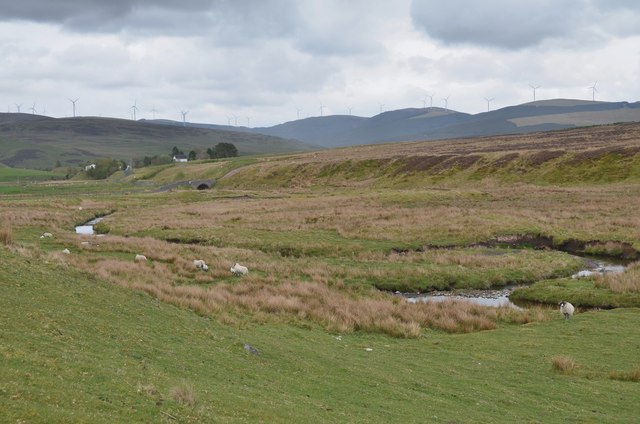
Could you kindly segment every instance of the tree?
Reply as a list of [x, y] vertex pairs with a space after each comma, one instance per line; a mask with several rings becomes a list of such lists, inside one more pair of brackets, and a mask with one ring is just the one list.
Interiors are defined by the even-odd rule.
[[218, 143], [212, 150], [211, 148], [207, 149], [208, 156], [213, 159], [217, 158], [238, 157], [238, 151], [236, 147], [231, 143], [220, 142], [222, 143]]
[[91, 168], [86, 171], [87, 176], [92, 179], [105, 179], [111, 175], [115, 172], [123, 169], [127, 165], [121, 161], [116, 159], [108, 158], [104, 158], [106, 159], [101, 159], [95, 162], [96, 167]]
[[172, 149], [171, 157], [181, 154], [183, 154], [183, 152], [176, 147], [178, 146], [174, 146]]
[[195, 160], [197, 156], [195, 150], [191, 150], [188, 155], [188, 160], [191, 161]]

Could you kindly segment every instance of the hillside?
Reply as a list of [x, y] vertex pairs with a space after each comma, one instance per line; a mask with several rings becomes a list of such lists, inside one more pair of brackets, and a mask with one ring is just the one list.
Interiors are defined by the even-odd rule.
[[561, 99], [555, 99], [528, 103], [472, 115], [439, 108], [407, 109], [386, 112], [369, 118], [346, 116], [316, 117], [293, 121], [267, 128], [256, 128], [249, 131], [287, 138], [292, 138], [326, 147], [334, 147], [402, 141], [432, 140], [480, 136], [526, 133], [622, 122], [640, 121], [640, 102], [633, 103], [621, 102], [596, 102]]
[[132, 159], [169, 153], [174, 145], [186, 152], [191, 150], [202, 151], [221, 142], [234, 143], [241, 155], [260, 154], [270, 154], [297, 151], [313, 150], [311, 146], [295, 140], [287, 140], [274, 136], [234, 131], [225, 131], [203, 128], [175, 126], [160, 126], [141, 121], [93, 117], [62, 118], [58, 119], [43, 116], [26, 114], [4, 113], [0, 115], [0, 163], [14, 167], [29, 168], [52, 168], [58, 160], [62, 166], [79, 165], [103, 157], [111, 157], [128, 161]]
[[417, 187], [435, 184], [453, 185], [463, 182], [477, 183], [483, 180], [551, 184], [599, 183], [629, 181], [640, 181], [640, 123], [621, 123], [616, 124], [523, 134], [429, 141], [408, 142], [346, 147], [292, 155], [258, 161], [235, 170], [232, 178], [221, 179], [218, 185], [242, 188], [257, 186], [352, 186]]

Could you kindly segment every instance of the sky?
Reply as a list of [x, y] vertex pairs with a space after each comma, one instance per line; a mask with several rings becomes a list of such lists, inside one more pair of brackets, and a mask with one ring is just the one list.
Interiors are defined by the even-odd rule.
[[474, 114], [532, 101], [535, 92], [536, 100], [556, 98], [634, 102], [640, 99], [640, 1], [636, 0], [117, 0], [5, 0], [0, 8], [0, 111], [44, 114], [53, 117], [73, 116], [72, 100], [76, 100], [76, 115], [134, 119], [168, 119], [195, 122], [254, 127], [269, 126], [307, 117], [350, 114], [367, 117], [395, 109], [437, 106]]

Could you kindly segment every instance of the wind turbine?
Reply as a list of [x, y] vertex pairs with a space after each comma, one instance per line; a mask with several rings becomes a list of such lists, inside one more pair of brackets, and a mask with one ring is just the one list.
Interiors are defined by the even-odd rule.
[[442, 98], [443, 102], [444, 102], [444, 106], [445, 110], [448, 110], [448, 100], [450, 96], [445, 97], [447, 98]]
[[491, 101], [495, 100], [493, 99], [495, 98], [488, 98], [486, 97], [484, 98], [487, 102], [487, 112], [491, 111], [490, 110], [490, 105]]
[[320, 106], [320, 115], [322, 118], [323, 114], [323, 110], [325, 106], [321, 103]]
[[151, 110], [151, 111], [153, 115], [152, 114], [154, 121], [155, 119], [156, 112], [159, 112], [154, 108], [152, 109]]
[[536, 86], [535, 86], [531, 84], [528, 85], [533, 89], [533, 100], [535, 103], [536, 99], [536, 90], [541, 87], [539, 86], [540, 85]]
[[73, 107], [73, 117], [76, 117], [76, 103], [79, 99], [80, 98], [75, 98], [77, 99], [73, 100], [69, 98], [68, 100], [72, 103]]
[[433, 96], [436, 94], [434, 93], [430, 94], [425, 94], [427, 95], [425, 96], [430, 98], [430, 108], [433, 108]]
[[592, 86], [591, 86], [587, 88], [592, 90], [592, 101], [595, 101], [595, 93], [598, 92], [596, 86], [598, 82], [597, 79]]
[[21, 108], [22, 104], [15, 104], [15, 105], [17, 109], [17, 113], [21, 113]]
[[137, 100], [134, 100], [134, 103], [132, 107], [131, 107], [133, 114], [133, 119], [135, 122], [136, 118], [136, 112], [138, 109], [137, 104]]
[[32, 106], [29, 110], [33, 112], [31, 113], [34, 114], [36, 113], [35, 105], [37, 104], [34, 102]]
[[183, 126], [186, 127], [186, 115], [187, 115], [189, 111], [185, 111], [183, 110], [179, 113], [181, 113], [183, 121]]
[[297, 120], [301, 119], [300, 118], [300, 112], [303, 110], [299, 108], [296, 109], [297, 116]]
[[381, 102], [380, 107], [380, 113], [382, 113], [384, 109], [383, 109], [385, 105], [386, 104], [382, 104]]
[[348, 107], [349, 115], [350, 117], [352, 114], [352, 108], [350, 107]]
[[249, 116], [246, 117], [247, 121], [247, 128], [250, 128], [251, 127], [250, 124], [251, 117]]

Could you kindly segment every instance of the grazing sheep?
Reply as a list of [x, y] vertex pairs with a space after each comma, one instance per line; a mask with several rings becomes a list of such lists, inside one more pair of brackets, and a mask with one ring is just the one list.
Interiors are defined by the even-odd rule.
[[45, 238], [49, 238], [53, 237], [53, 234], [48, 232], [43, 233], [40, 237], [41, 239]]
[[147, 261], [147, 257], [144, 255], [140, 254], [136, 254], [134, 260], [134, 261], [138, 262], [143, 261]]
[[209, 269], [204, 260], [201, 260], [197, 259], [192, 261], [195, 267], [204, 271], [208, 271]]
[[230, 268], [230, 270], [235, 276], [244, 275], [248, 274], [248, 268], [245, 266], [240, 265], [239, 263], [235, 263], [235, 265], [234, 266]]
[[575, 310], [574, 306], [570, 303], [568, 302], [562, 301], [559, 303], [560, 309], [560, 311], [563, 315], [565, 320], [566, 320], [570, 319], [568, 318], [573, 315]]
[[62, 250], [62, 253], [65, 254], [69, 254], [71, 253], [69, 249], [67, 248], [66, 248]]

